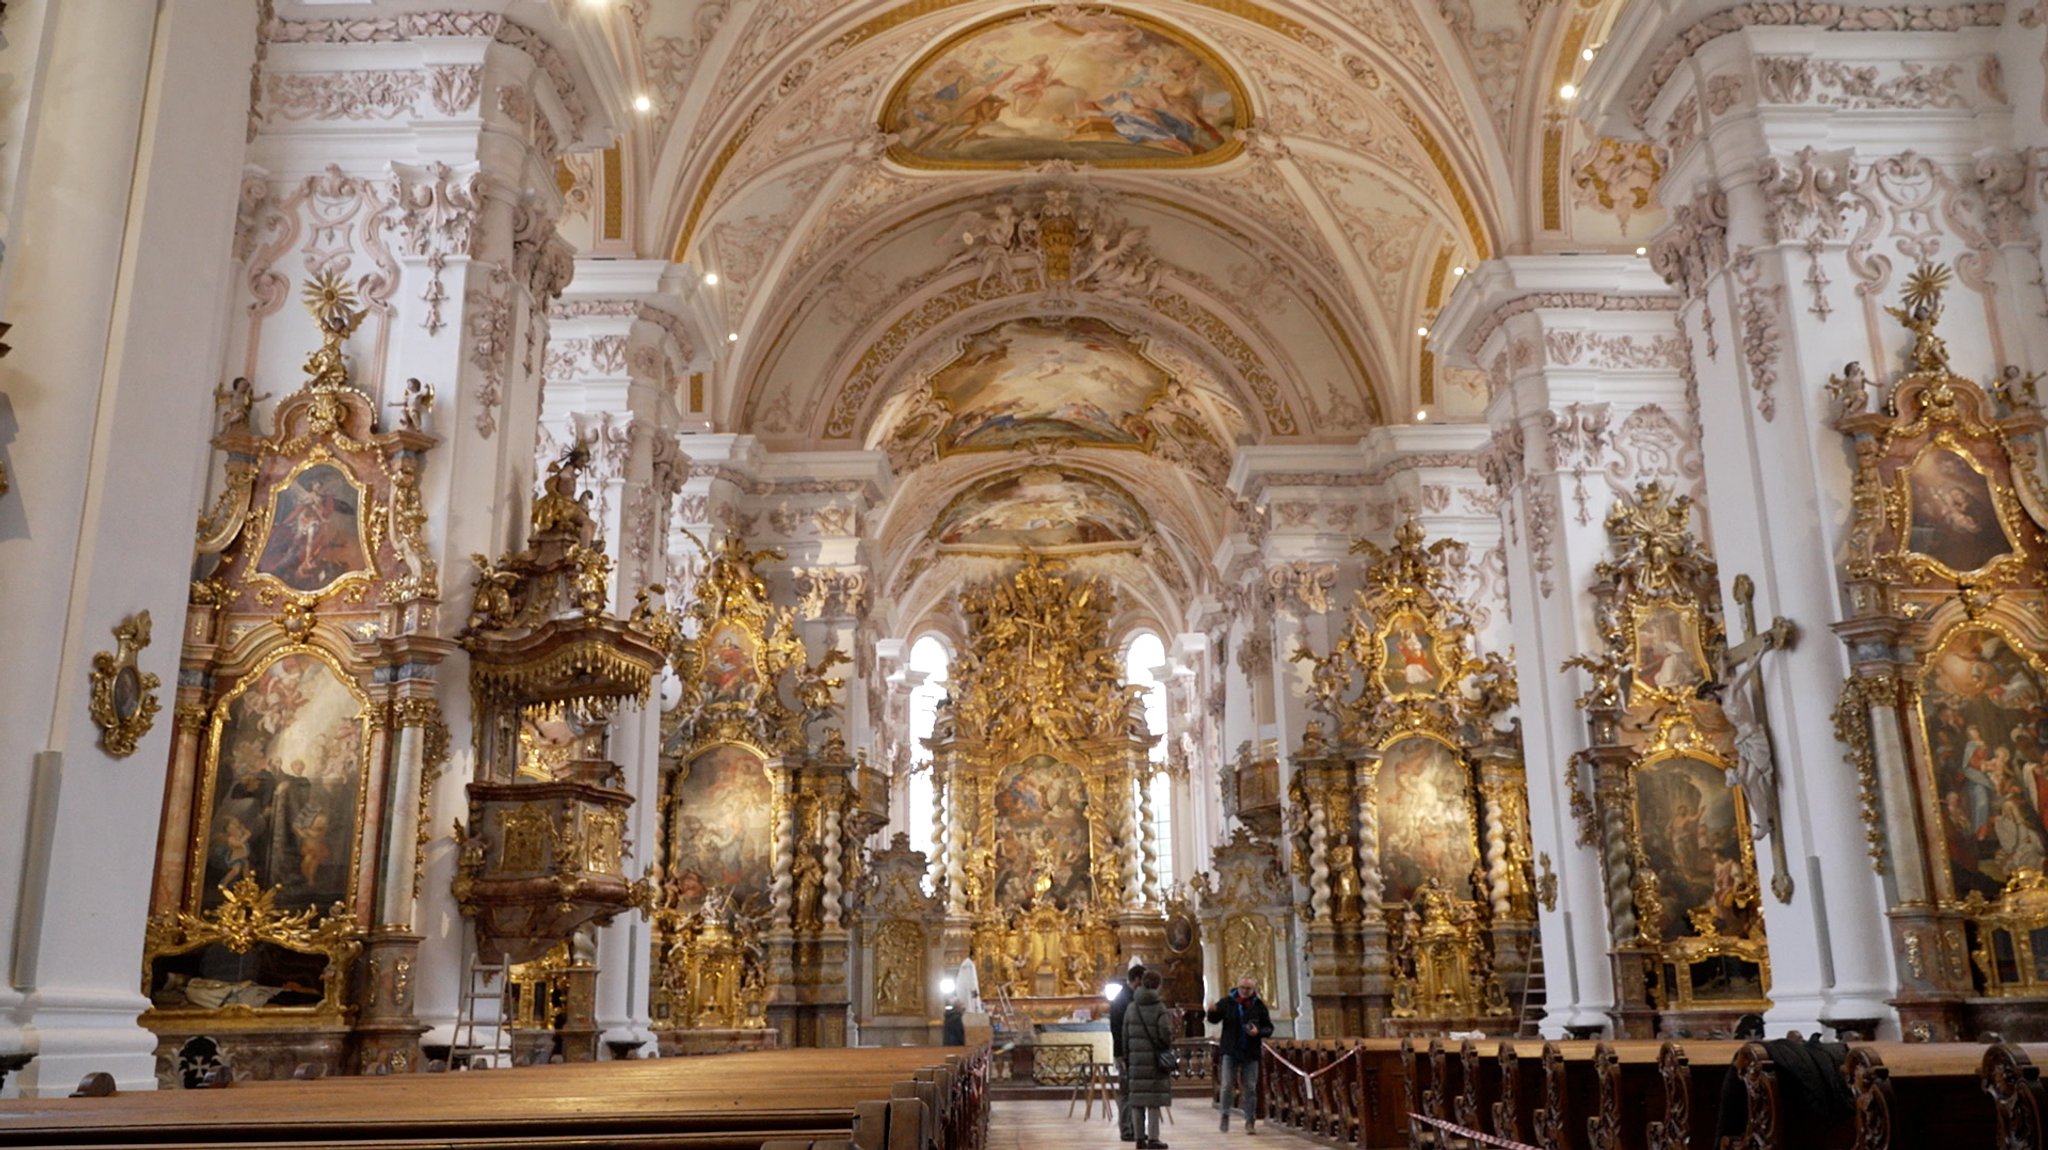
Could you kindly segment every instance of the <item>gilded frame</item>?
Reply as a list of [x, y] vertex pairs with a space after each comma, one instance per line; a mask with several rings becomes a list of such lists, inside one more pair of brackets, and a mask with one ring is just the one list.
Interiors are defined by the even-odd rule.
[[[1460, 769], [1461, 797], [1465, 821], [1465, 840], [1471, 863], [1466, 872], [1485, 862], [1479, 839], [1482, 820], [1480, 785], [1474, 775], [1472, 759], [1454, 740], [1435, 730], [1416, 728], [1391, 731], [1375, 749], [1372, 795], [1380, 839], [1375, 848], [1382, 872], [1382, 891], [1367, 893], [1373, 903], [1385, 899], [1386, 837], [1386, 751], [1412, 738], [1433, 742], [1447, 751]], [[1485, 892], [1470, 889], [1470, 883], [1460, 879], [1466, 895], [1450, 892], [1458, 902], [1485, 901]]]
[[[1181, 45], [1216, 72], [1228, 89], [1240, 115], [1228, 141], [1211, 151], [1189, 157], [1128, 160], [1087, 160], [1088, 165], [1100, 169], [1165, 170], [1213, 167], [1227, 162], [1244, 152], [1244, 134], [1256, 128], [1257, 118], [1247, 85], [1219, 54], [1195, 34], [1163, 21], [1119, 6], [1102, 5], [1099, 12], [1114, 15]], [[1038, 18], [1055, 9], [1058, 5], [1042, 4], [981, 19], [949, 35], [919, 54], [895, 79], [875, 121], [880, 131], [890, 133], [909, 98], [909, 83], [948, 52], [999, 25]], [[935, 160], [909, 153], [900, 143], [891, 143], [886, 153], [889, 160], [906, 168], [923, 171], [1013, 171], [1027, 169], [1044, 160], [1014, 161], [974, 160], [950, 161]]]
[[[1630, 662], [1630, 700], [1654, 703], [1682, 703], [1695, 697], [1699, 687], [1713, 679], [1713, 667], [1708, 654], [1711, 632], [1709, 624], [1696, 599], [1689, 597], [1639, 597], [1631, 595], [1628, 601], [1625, 646]], [[1671, 612], [1679, 618], [1678, 651], [1666, 654], [1681, 654], [1689, 658], [1698, 676], [1679, 683], [1664, 682], [1661, 671], [1654, 677], [1645, 677], [1644, 626], [1661, 612]]]
[[207, 726], [207, 746], [202, 761], [200, 797], [193, 818], [185, 884], [185, 905], [194, 913], [204, 909], [207, 852], [215, 806], [222, 738], [229, 707], [254, 686], [273, 665], [293, 655], [311, 656], [327, 666], [357, 702], [362, 744], [345, 889], [349, 903], [355, 902], [360, 890], [363, 837], [362, 831], [370, 790], [382, 780], [373, 776], [376, 745], [373, 735], [377, 725], [375, 705], [354, 674], [336, 656], [311, 643], [286, 643], [270, 651], [236, 679], [234, 686], [214, 700]]
[[[371, 584], [381, 579], [376, 560], [376, 549], [381, 531], [374, 525], [382, 511], [371, 497], [370, 489], [344, 461], [323, 444], [316, 444], [280, 479], [267, 489], [263, 505], [255, 513], [255, 531], [240, 582], [260, 593], [309, 604], [349, 591], [358, 599]], [[339, 574], [320, 587], [312, 590], [295, 589], [273, 574], [260, 570], [277, 527], [276, 514], [281, 496], [307, 471], [324, 466], [337, 470], [354, 493], [357, 501], [356, 540], [364, 557], [364, 567]]]
[[[1628, 847], [1634, 872], [1632, 887], [1640, 945], [1658, 951], [1668, 962], [1701, 939], [1741, 937], [1755, 944], [1755, 960], [1764, 968], [1763, 983], [1767, 991], [1769, 980], [1767, 943], [1762, 933], [1761, 889], [1746, 795], [1733, 781], [1734, 770], [1725, 752], [1698, 728], [1696, 719], [1686, 712], [1666, 712], [1651, 739], [1628, 766], [1626, 803]], [[1729, 790], [1734, 822], [1731, 829], [1738, 846], [1738, 860], [1742, 873], [1736, 893], [1746, 896], [1752, 917], [1750, 930], [1743, 936], [1702, 933], [1663, 938], [1660, 926], [1647, 929], [1648, 911], [1662, 911], [1661, 902], [1650, 866], [1641, 823], [1641, 775], [1664, 763], [1683, 760], [1697, 762], [1718, 769]], [[1705, 906], [1681, 909], [1688, 918]]]
[[[1981, 461], [1977, 452], [1959, 438], [1953, 429], [1945, 427], [1934, 432], [1908, 458], [1897, 464], [1885, 496], [1888, 525], [1895, 544], [1886, 557], [1917, 579], [1931, 577], [1955, 583], [2003, 583], [2026, 565], [2026, 551], [2020, 541], [2028, 518], [2010, 481], [2002, 483]], [[1939, 559], [1914, 549], [1911, 544], [1914, 514], [1912, 486], [1914, 472], [1928, 456], [1945, 452], [1959, 458], [1983, 481], [1989, 493], [2004, 551], [1973, 570], [1959, 571]]]

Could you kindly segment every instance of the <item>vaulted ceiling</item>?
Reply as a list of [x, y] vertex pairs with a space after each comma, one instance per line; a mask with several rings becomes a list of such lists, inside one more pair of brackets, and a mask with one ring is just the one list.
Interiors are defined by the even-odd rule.
[[[673, 259], [719, 282], [690, 289], [702, 327], [732, 334], [712, 370], [712, 422], [782, 449], [885, 449], [902, 479], [879, 540], [912, 580], [938, 557], [976, 551], [932, 525], [977, 490], [1044, 502], [1057, 489], [1122, 490], [1150, 512], [1135, 538], [1067, 542], [1173, 560], [1164, 584], [1192, 585], [1232, 522], [1224, 479], [1236, 444], [1346, 442], [1389, 420], [1475, 418], [1484, 383], [1436, 364], [1423, 331], [1462, 270], [1495, 253], [1636, 245], [1653, 224], [1647, 193], [1659, 170], [1654, 151], [1585, 137], [1560, 89], [1578, 78], [1619, 0], [1171, 0], [1113, 5], [1033, 5], [964, 0], [613, 0], [612, 48], [649, 103], [617, 150], [570, 164], [588, 205], [580, 241], [596, 253]], [[1085, 386], [1034, 407], [1030, 379], [1097, 379], [1114, 400], [1088, 404]]]

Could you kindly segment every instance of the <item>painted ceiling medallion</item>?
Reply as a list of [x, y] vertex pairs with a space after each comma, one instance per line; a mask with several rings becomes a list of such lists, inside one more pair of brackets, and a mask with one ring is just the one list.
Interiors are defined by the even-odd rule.
[[898, 138], [890, 157], [909, 166], [929, 168], [1007, 168], [1060, 159], [1106, 167], [1186, 167], [1218, 163], [1236, 154], [1251, 117], [1244, 86], [1215, 55], [1183, 34], [1141, 17], [1104, 8], [1084, 10], [1063, 6], [1010, 15], [973, 26], [943, 42], [912, 69], [886, 102], [882, 126]]
[[943, 550], [979, 553], [1050, 552], [1125, 549], [1142, 542], [1150, 533], [1150, 521], [1136, 500], [1120, 486], [1097, 475], [1050, 465], [1009, 472], [979, 482], [958, 496], [939, 516], [931, 535]]

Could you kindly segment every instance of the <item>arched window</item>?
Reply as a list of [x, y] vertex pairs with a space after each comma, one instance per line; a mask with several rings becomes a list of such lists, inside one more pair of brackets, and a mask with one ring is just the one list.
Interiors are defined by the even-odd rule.
[[[1126, 650], [1125, 662], [1126, 682], [1145, 687], [1144, 711], [1149, 732], [1160, 739], [1150, 751], [1153, 762], [1163, 764], [1166, 758], [1167, 702], [1165, 685], [1154, 676], [1166, 662], [1164, 643], [1158, 635], [1149, 631], [1141, 631], [1134, 636]], [[1164, 771], [1158, 771], [1151, 778], [1150, 792], [1155, 838], [1158, 848], [1159, 882], [1163, 890], [1174, 883], [1172, 824], [1171, 780]]]
[[909, 779], [906, 815], [911, 846], [930, 857], [933, 852], [933, 818], [935, 799], [930, 763], [931, 754], [921, 741], [932, 734], [939, 700], [945, 695], [950, 653], [937, 636], [925, 635], [913, 644], [908, 661], [909, 670], [923, 674], [924, 678], [911, 692], [909, 703], [912, 773]]

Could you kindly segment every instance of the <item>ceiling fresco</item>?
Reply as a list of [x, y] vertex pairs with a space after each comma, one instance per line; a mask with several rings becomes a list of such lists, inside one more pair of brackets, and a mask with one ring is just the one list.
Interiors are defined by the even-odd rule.
[[1249, 121], [1242, 87], [1213, 54], [1160, 24], [1111, 10], [1079, 10], [1070, 6], [998, 18], [950, 38], [918, 64], [888, 100], [882, 129], [898, 136], [890, 157], [907, 165], [926, 167], [1003, 167], [1057, 160], [1106, 166], [1180, 166], [1219, 162], [1237, 151], [1237, 134]]
[[930, 536], [944, 550], [989, 551], [1056, 551], [1139, 544], [1150, 532], [1150, 521], [1134, 497], [1117, 484], [1099, 476], [1069, 468], [1047, 466], [1009, 472], [978, 482], [963, 492], [939, 515]]

